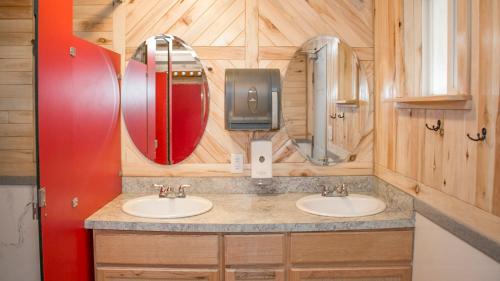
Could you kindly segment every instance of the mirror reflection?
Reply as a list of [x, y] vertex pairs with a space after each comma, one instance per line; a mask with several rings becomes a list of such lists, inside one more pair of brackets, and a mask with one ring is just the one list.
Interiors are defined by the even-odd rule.
[[373, 109], [366, 75], [353, 49], [335, 37], [323, 36], [308, 41], [295, 53], [288, 67], [283, 85], [283, 114], [287, 131], [300, 153], [315, 164], [326, 165], [349, 161], [355, 161], [361, 149], [362, 143], [372, 131], [372, 124], [371, 120]]
[[170, 35], [157, 35], [149, 38], [139, 46], [132, 57], [128, 62], [124, 77], [122, 93], [122, 108], [125, 124], [132, 140], [140, 152], [149, 159], [157, 163], [166, 165], [178, 163], [185, 159], [194, 151], [202, 136], [208, 119], [209, 95], [207, 80], [203, 67], [195, 51], [180, 39]]

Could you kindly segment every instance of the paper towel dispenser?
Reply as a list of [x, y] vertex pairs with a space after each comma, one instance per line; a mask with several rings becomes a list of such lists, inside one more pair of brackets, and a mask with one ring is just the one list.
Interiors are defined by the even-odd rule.
[[227, 130], [276, 130], [280, 128], [281, 105], [281, 88], [280, 73], [279, 69], [226, 69], [225, 76], [225, 126]]

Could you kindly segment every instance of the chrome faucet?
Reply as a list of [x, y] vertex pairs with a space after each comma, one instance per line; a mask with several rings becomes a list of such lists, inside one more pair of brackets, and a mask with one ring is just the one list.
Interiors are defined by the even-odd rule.
[[177, 198], [185, 198], [186, 196], [185, 188], [187, 188], [191, 186], [187, 184], [183, 184], [178, 187], [178, 192], [177, 192], [169, 185], [166, 186], [161, 184], [153, 184], [154, 187], [159, 188], [160, 188], [159, 194], [159, 198], [168, 198], [172, 199]]
[[321, 197], [322, 196], [327, 197], [345, 197], [349, 195], [347, 188], [345, 184], [337, 185], [332, 189], [331, 189], [325, 185], [321, 184], [323, 185], [318, 185], [318, 187], [322, 187]]
[[186, 197], [185, 188], [188, 188], [192, 186], [188, 184], [183, 184], [178, 187], [177, 198], [184, 198]]

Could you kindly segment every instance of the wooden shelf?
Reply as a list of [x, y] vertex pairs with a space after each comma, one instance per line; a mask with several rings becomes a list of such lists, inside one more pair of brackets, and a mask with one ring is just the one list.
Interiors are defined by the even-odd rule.
[[437, 95], [433, 96], [409, 97], [401, 97], [384, 100], [387, 102], [395, 102], [398, 109], [399, 108], [412, 108], [435, 109], [446, 109], [467, 110], [472, 108], [472, 95]]

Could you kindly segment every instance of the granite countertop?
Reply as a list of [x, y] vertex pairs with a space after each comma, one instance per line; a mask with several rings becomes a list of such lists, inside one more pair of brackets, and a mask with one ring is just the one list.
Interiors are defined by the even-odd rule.
[[357, 230], [399, 228], [414, 227], [413, 200], [398, 194], [394, 196], [379, 195], [370, 191], [369, 194], [380, 198], [386, 202], [387, 208], [384, 212], [370, 216], [350, 218], [340, 218], [319, 216], [306, 213], [299, 210], [295, 205], [296, 200], [312, 193], [252, 194], [193, 194], [210, 200], [213, 204], [212, 211], [193, 217], [174, 219], [152, 219], [136, 217], [126, 214], [120, 208], [127, 200], [146, 195], [152, 193], [123, 193], [85, 220], [85, 228], [90, 229], [124, 230], [141, 231], [199, 232], [297, 232], [320, 231]]

